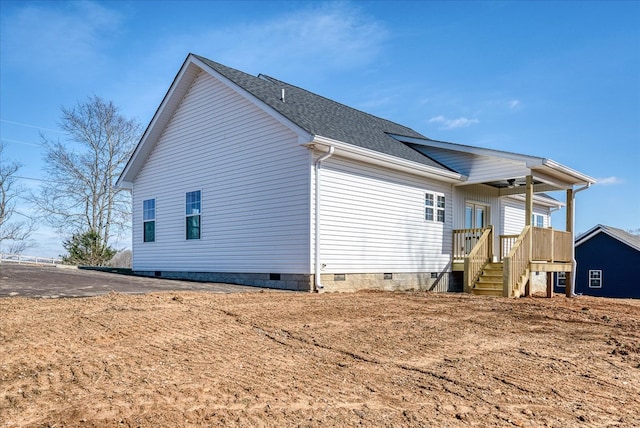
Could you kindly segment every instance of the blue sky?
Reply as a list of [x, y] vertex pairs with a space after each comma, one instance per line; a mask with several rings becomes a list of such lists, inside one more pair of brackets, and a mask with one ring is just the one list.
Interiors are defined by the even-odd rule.
[[[18, 2], [0, 0], [0, 138], [6, 143], [5, 158], [22, 162], [23, 185], [36, 188], [43, 175], [41, 133], [50, 139], [64, 138], [59, 129], [60, 106], [70, 107], [94, 94], [117, 104], [122, 113], [147, 125], [189, 51], [252, 74], [265, 73], [353, 107], [406, 125], [430, 138], [550, 158], [599, 180], [598, 184], [577, 196], [576, 231], [582, 232], [599, 223], [626, 229], [640, 228], [640, 1], [492, 2], [384, 2], [208, 2], [204, 1]], [[45, 227], [39, 227], [31, 253], [55, 256], [62, 253], [61, 239]], [[554, 227], [564, 228], [563, 213], [553, 219]], [[129, 246], [126, 238], [118, 246]]]

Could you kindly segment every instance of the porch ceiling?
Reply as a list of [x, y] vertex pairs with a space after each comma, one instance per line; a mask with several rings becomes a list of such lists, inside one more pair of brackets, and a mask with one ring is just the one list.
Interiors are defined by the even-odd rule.
[[581, 174], [557, 164], [550, 166], [543, 163], [535, 166], [527, 166], [519, 173], [506, 177], [504, 175], [495, 177], [485, 177], [485, 180], [475, 180], [471, 179], [465, 182], [460, 184], [461, 186], [473, 184], [483, 184], [498, 189], [500, 196], [522, 194], [526, 193], [526, 176], [531, 175], [533, 179], [533, 189], [534, 193], [568, 190], [577, 185], [592, 184], [596, 181], [590, 177]]
[[[496, 188], [500, 196], [517, 195], [524, 195], [526, 192], [526, 176], [512, 178], [483, 183], [484, 184]], [[533, 182], [533, 193], [539, 193], [548, 192], [566, 189], [568, 187], [557, 187], [541, 181], [534, 177]]]

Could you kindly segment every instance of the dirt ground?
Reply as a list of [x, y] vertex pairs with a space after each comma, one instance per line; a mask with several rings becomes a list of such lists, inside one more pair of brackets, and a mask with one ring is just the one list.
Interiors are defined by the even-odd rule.
[[318, 294], [269, 292], [225, 294], [180, 291], [133, 295], [116, 293], [86, 298], [36, 299], [17, 297], [0, 298], [0, 427], [311, 426], [471, 426], [640, 427], [640, 301], [577, 297], [505, 299], [452, 294], [365, 292], [350, 294]]

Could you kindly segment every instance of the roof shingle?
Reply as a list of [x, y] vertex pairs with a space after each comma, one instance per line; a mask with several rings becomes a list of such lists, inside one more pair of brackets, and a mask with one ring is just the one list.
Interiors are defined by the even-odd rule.
[[[266, 75], [254, 76], [220, 64], [198, 55], [194, 56], [215, 71], [228, 79], [312, 135], [325, 137], [400, 158], [448, 171], [452, 170], [390, 136], [392, 134], [428, 140], [428, 138], [409, 128], [355, 109]], [[282, 89], [286, 95], [282, 101]]]

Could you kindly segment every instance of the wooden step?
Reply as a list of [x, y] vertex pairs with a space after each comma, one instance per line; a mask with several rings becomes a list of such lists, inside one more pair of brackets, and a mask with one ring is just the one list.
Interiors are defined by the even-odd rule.
[[502, 289], [497, 290], [499, 289], [479, 288], [473, 288], [472, 290], [472, 294], [476, 295], [501, 297], [503, 294]]
[[475, 295], [496, 296], [502, 296], [503, 290], [503, 262], [497, 263], [490, 263], [486, 265], [476, 283], [472, 289], [472, 293]]

